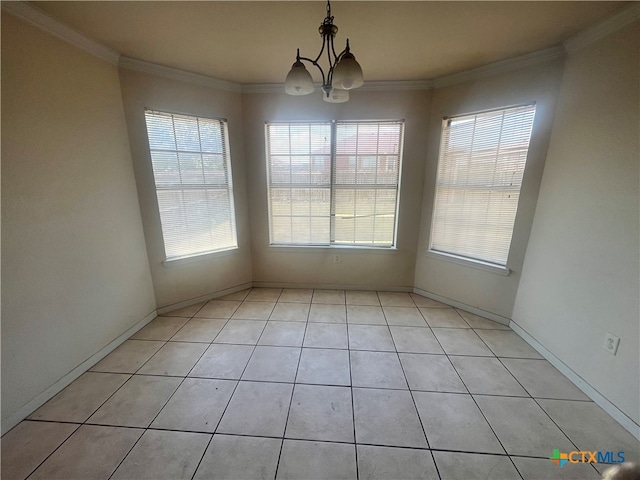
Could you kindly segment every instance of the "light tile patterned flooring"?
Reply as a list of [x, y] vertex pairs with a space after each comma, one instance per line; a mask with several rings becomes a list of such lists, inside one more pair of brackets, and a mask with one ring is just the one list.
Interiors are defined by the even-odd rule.
[[600, 479], [597, 469], [590, 464], [567, 464], [561, 469], [548, 460], [554, 449], [625, 451], [628, 460], [638, 460], [640, 448], [637, 441], [507, 327], [420, 296], [406, 293], [258, 288], [179, 310], [154, 320], [2, 438], [2, 477], [8, 479], [226, 479], [361, 479]]

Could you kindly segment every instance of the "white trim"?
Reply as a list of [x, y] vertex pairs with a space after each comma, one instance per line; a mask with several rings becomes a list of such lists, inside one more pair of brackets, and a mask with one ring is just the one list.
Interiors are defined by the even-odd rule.
[[443, 252], [432, 250], [427, 250], [425, 253], [426, 256], [443, 261], [450, 262], [458, 264], [505, 276], [509, 275], [511, 271], [508, 267], [496, 265], [485, 262]]
[[583, 49], [589, 45], [602, 39], [614, 33], [624, 27], [640, 19], [640, 2], [632, 2], [630, 5], [602, 21], [593, 25], [571, 37], [563, 43], [565, 49], [569, 54], [573, 54]]
[[190, 72], [128, 57], [121, 56], [118, 65], [121, 68], [153, 74], [176, 80], [204, 86], [211, 87], [231, 92], [238, 93], [242, 91], [240, 84], [218, 79], [205, 75]]
[[[433, 80], [387, 81], [368, 81], [361, 87], [352, 91], [389, 91], [428, 90], [466, 82], [539, 64], [560, 58], [566, 54], [563, 46], [555, 46], [546, 49], [481, 66], [476, 68], [437, 78]], [[221, 89], [238, 93], [280, 93], [284, 95], [284, 84], [247, 84], [243, 85], [216, 79], [205, 75], [196, 74], [127, 57], [122, 56], [118, 65], [123, 68], [159, 75], [174, 79]], [[316, 90], [320, 90], [321, 84], [315, 83]]]
[[640, 440], [640, 425], [637, 424], [623, 412], [575, 372], [516, 323], [512, 320], [509, 325], [511, 329], [540, 354], [590, 398], [608, 414], [637, 439]]
[[[485, 65], [472, 69], [462, 71], [430, 80], [402, 81], [366, 81], [363, 86], [352, 91], [391, 91], [414, 90], [426, 90], [444, 87], [480, 79], [493, 75], [512, 71], [544, 63], [564, 57], [566, 53], [563, 45], [556, 46]], [[242, 93], [284, 93], [284, 84], [254, 84], [241, 86]], [[318, 90], [322, 86], [316, 82], [315, 86]]]
[[324, 290], [328, 289], [333, 290], [360, 291], [366, 291], [409, 292], [413, 291], [411, 287], [403, 287], [379, 285], [344, 284], [323, 284], [313, 283], [291, 282], [253, 282], [253, 287], [260, 288], [298, 288]]
[[464, 310], [494, 321], [503, 325], [509, 326], [510, 319], [481, 309], [455, 300], [414, 287], [412, 292], [431, 299], [432, 299], [459, 309]]
[[251, 282], [247, 282], [236, 286], [212, 293], [197, 297], [177, 303], [164, 306], [157, 309], [158, 315], [162, 315], [166, 313], [193, 305], [204, 301], [208, 301], [217, 298], [233, 293], [253, 287]]
[[114, 350], [130, 337], [150, 322], [157, 317], [157, 311], [154, 310], [130, 328], [79, 365], [61, 378], [48, 388], [30, 401], [8, 418], [2, 420], [1, 431], [1, 436], [10, 430], [58, 393]]
[[[276, 84], [246, 84], [241, 86], [241, 90], [243, 94], [246, 93], [280, 93], [285, 94], [284, 87], [284, 83], [280, 83]], [[321, 86], [316, 82], [313, 86], [317, 89]]]
[[398, 254], [399, 250], [395, 247], [382, 247], [362, 246], [340, 245], [328, 245], [324, 246], [316, 245], [288, 244], [270, 244], [267, 248], [269, 251], [281, 253], [294, 253], [315, 254], [338, 255], [343, 253], [347, 255], [356, 254]]
[[364, 91], [395, 91], [418, 90], [428, 90], [433, 89], [433, 80], [415, 80], [413, 81], [373, 81], [365, 82], [362, 87], [355, 90], [351, 90], [351, 92]]
[[564, 57], [565, 51], [561, 45], [548, 48], [504, 60], [488, 64], [475, 68], [440, 77], [433, 80], [433, 88], [440, 88], [467, 82], [477, 80], [497, 74], [504, 73], [536, 65], [558, 59]]
[[162, 262], [164, 267], [168, 268], [185, 265], [186, 264], [203, 262], [212, 260], [219, 257], [227, 256], [239, 253], [239, 248], [236, 244], [236, 246], [210, 252], [201, 253], [185, 256], [167, 259]]
[[6, 1], [2, 3], [2, 10], [11, 14], [32, 25], [77, 47], [116, 66], [121, 55], [118, 52], [95, 41], [88, 38], [82, 34], [57, 20], [38, 8], [28, 3], [20, 1]]

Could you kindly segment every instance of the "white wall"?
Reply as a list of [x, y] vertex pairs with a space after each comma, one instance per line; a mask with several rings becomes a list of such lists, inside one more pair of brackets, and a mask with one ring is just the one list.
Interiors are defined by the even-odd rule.
[[[163, 307], [207, 295], [250, 282], [252, 278], [249, 222], [247, 209], [241, 95], [209, 87], [192, 84], [142, 72], [120, 69], [122, 93], [127, 122], [142, 215], [149, 261], [158, 307]], [[198, 116], [227, 119], [228, 125], [232, 173], [236, 214], [238, 249], [197, 258], [194, 262], [164, 264], [165, 257], [162, 233], [144, 116], [144, 108]]]
[[[522, 277], [513, 314], [513, 320], [633, 420], [640, 424], [639, 299], [639, 181], [640, 23], [637, 23], [567, 58], [551, 142]], [[617, 356], [610, 355], [602, 347], [607, 330], [621, 338]]]
[[29, 402], [154, 310], [155, 302], [147, 259], [122, 105], [117, 68], [2, 12], [2, 305], [2, 422], [13, 416]]
[[[256, 283], [285, 285], [292, 284], [325, 287], [396, 289], [411, 290], [413, 280], [421, 201], [429, 107], [431, 92], [426, 90], [388, 92], [352, 90], [348, 104], [330, 104], [323, 101], [319, 90], [305, 97], [293, 97], [280, 93], [256, 93], [243, 95], [244, 120], [251, 221], [253, 261], [253, 278]], [[405, 131], [398, 224], [398, 242], [396, 250], [373, 250], [346, 248], [269, 247], [264, 128], [266, 122], [281, 121], [328, 121], [333, 120], [382, 120], [405, 119]], [[333, 263], [333, 254], [340, 254], [341, 263]]]
[[[414, 285], [418, 289], [510, 319], [520, 277], [548, 145], [556, 98], [562, 73], [562, 60], [555, 60], [547, 63], [460, 84], [434, 90], [430, 112], [431, 119], [429, 129], [421, 231], [417, 255]], [[508, 276], [486, 271], [427, 255], [429, 242], [442, 122], [443, 117], [457, 115], [527, 103], [536, 101], [536, 112], [510, 252], [507, 265], [512, 270]]]

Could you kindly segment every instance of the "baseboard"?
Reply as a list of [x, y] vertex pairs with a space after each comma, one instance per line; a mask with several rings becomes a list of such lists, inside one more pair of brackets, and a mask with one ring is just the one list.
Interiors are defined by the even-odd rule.
[[211, 293], [173, 304], [164, 306], [157, 309], [158, 315], [162, 315], [165, 313], [169, 312], [190, 306], [204, 301], [208, 301], [217, 298], [233, 293], [250, 288], [253, 286], [252, 282], [248, 282], [232, 287]]
[[1, 430], [1, 436], [10, 430], [58, 393], [114, 350], [135, 333], [157, 317], [157, 313], [155, 310], [149, 314], [115, 339], [64, 376], [44, 391], [31, 400], [15, 413], [6, 419], [2, 421]]
[[382, 285], [376, 285], [332, 284], [305, 283], [293, 282], [253, 282], [253, 287], [262, 288], [294, 288], [317, 289], [346, 290], [369, 291], [407, 292], [411, 292], [413, 288], [409, 287], [388, 286]]
[[636, 423], [581, 377], [516, 323], [512, 320], [509, 325], [511, 329], [540, 354], [591, 399], [632, 435], [640, 441], [640, 426]]
[[449, 298], [445, 297], [414, 287], [412, 292], [420, 295], [440, 302], [475, 314], [507, 326], [509, 325], [510, 319], [463, 303]]

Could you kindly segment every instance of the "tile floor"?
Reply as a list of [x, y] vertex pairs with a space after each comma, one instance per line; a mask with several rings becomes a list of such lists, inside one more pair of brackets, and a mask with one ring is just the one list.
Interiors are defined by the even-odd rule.
[[625, 451], [628, 460], [640, 458], [638, 442], [507, 327], [420, 296], [406, 293], [261, 288], [244, 291], [158, 317], [2, 438], [2, 477], [8, 479], [307, 479], [592, 479], [600, 478], [597, 468], [588, 464], [566, 464], [562, 469], [548, 461], [553, 449]]

